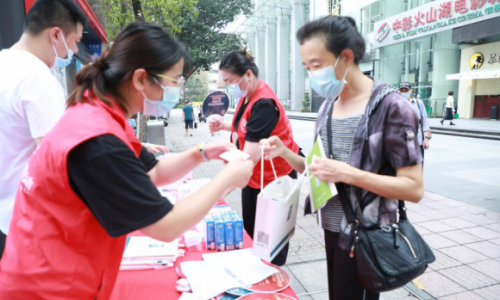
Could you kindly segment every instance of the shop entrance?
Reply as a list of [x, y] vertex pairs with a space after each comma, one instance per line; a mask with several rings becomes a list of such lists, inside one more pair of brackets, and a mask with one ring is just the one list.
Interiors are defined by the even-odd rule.
[[494, 106], [498, 106], [500, 109], [500, 95], [497, 95], [493, 96], [475, 96], [474, 108], [474, 112], [473, 117], [476, 118], [480, 118], [489, 119], [491, 116], [491, 108]]

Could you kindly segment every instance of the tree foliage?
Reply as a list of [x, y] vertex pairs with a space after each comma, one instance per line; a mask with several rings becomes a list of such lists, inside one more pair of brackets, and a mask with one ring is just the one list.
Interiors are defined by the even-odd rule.
[[243, 44], [238, 35], [225, 33], [221, 31], [239, 15], [250, 15], [252, 6], [250, 0], [101, 0], [102, 8], [106, 17], [106, 28], [110, 42], [125, 25], [136, 20], [141, 20], [155, 23], [166, 28], [188, 47], [191, 57], [192, 68], [186, 71], [185, 77], [189, 78], [195, 72], [201, 70], [209, 70], [211, 64], [221, 59], [226, 52], [240, 48]]
[[184, 99], [193, 102], [202, 102], [207, 95], [209, 91], [207, 85], [208, 76], [207, 72], [199, 72], [198, 74], [194, 74], [190, 79], [190, 80], [186, 82], [185, 88]]
[[238, 15], [250, 15], [252, 6], [250, 0], [198, 0], [197, 9], [199, 13], [197, 16], [187, 15], [183, 18], [182, 31], [176, 36], [188, 46], [192, 57], [193, 67], [190, 74], [187, 74], [187, 78], [193, 73], [199, 70], [209, 70], [212, 63], [219, 61], [226, 52], [240, 48], [243, 44], [239, 36], [235, 34], [229, 34], [221, 31], [230, 23], [233, 22]]
[[188, 16], [197, 17], [198, 11], [196, 7], [198, 0], [101, 0], [102, 8], [106, 17], [106, 28], [110, 42], [112, 41], [118, 32], [126, 25], [135, 21], [141, 21], [152, 22], [168, 29], [171, 33], [175, 34], [181, 32], [183, 24], [183, 17]]

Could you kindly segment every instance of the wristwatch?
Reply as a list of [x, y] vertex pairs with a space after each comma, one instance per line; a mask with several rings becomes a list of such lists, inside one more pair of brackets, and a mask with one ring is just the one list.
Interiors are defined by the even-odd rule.
[[430, 140], [431, 140], [432, 136], [425, 136], [425, 139]]

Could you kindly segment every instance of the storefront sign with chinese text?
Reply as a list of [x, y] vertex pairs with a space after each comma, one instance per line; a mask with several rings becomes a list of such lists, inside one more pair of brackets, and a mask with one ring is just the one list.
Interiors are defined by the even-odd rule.
[[485, 20], [500, 16], [500, 0], [437, 0], [416, 8], [399, 14], [375, 23], [374, 28], [373, 48], [377, 48], [422, 37], [431, 34]]
[[489, 56], [488, 60], [488, 64], [494, 65], [492, 64], [498, 64], [496, 63], [500, 64], [500, 50], [497, 55], [497, 53], [491, 53]]

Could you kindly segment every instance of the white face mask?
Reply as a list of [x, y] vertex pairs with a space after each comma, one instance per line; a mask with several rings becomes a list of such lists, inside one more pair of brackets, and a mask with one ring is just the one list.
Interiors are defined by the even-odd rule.
[[69, 49], [66, 43], [65, 39], [64, 34], [61, 33], [62, 40], [65, 47], [66, 48], [68, 57], [66, 59], [59, 57], [55, 46], [54, 42], [52, 42], [53, 49], [55, 53], [55, 58], [54, 67], [59, 68], [64, 68], [70, 64], [71, 64], [74, 53], [71, 49]]
[[247, 92], [247, 90], [242, 91], [239, 87], [239, 83], [240, 84], [243, 77], [242, 77], [238, 83], [232, 84], [228, 86], [228, 91], [231, 96], [235, 98], [241, 98], [246, 96]]
[[400, 94], [406, 99], [409, 100], [410, 98], [410, 93], [408, 92], [404, 92], [406, 93], [401, 92]]
[[155, 81], [164, 91], [162, 100], [152, 100], [148, 99], [146, 95], [143, 93], [144, 99], [143, 114], [150, 116], [155, 116], [157, 117], [162, 116], [167, 113], [171, 110], [179, 103], [181, 88], [180, 86], [174, 86], [176, 87], [168, 86], [164, 87], [159, 83]]
[[309, 71], [310, 84], [313, 90], [321, 96], [327, 98], [335, 99], [339, 96], [347, 82], [345, 81], [348, 71], [348, 67], [346, 70], [344, 76], [341, 80], [337, 79], [335, 72], [335, 69], [339, 61], [338, 58], [334, 66], [328, 66], [322, 69], [314, 71]]

